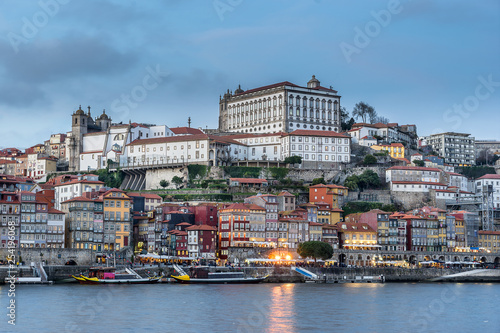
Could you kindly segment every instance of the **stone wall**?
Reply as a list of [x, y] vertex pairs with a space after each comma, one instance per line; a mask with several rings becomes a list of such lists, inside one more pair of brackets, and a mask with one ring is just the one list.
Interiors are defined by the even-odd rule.
[[[65, 248], [61, 249], [56, 248], [34, 249], [28, 248], [30, 249], [20, 249], [20, 255], [23, 261], [26, 265], [30, 265], [31, 262], [38, 262], [42, 261], [48, 265], [63, 265], [70, 260], [74, 260], [79, 265], [90, 265], [95, 263], [95, 254], [92, 250], [74, 249]], [[5, 260], [9, 254], [8, 249], [0, 249], [0, 258]], [[19, 255], [16, 250], [15, 256], [16, 260], [19, 259]]]
[[416, 207], [420, 207], [431, 204], [430, 198], [428, 193], [408, 192], [395, 192], [392, 196], [393, 202], [401, 204], [404, 210], [414, 209]]
[[175, 186], [172, 182], [172, 178], [176, 176], [183, 178], [185, 184], [187, 183], [188, 177], [188, 171], [187, 167], [182, 167], [178, 168], [170, 168], [148, 169], [146, 172], [146, 180], [145, 189], [148, 190], [161, 188], [160, 183], [161, 180], [165, 180], [169, 182], [169, 188], [175, 188]]
[[287, 176], [288, 177], [295, 181], [303, 181], [309, 183], [313, 181], [313, 179], [323, 177], [326, 182], [330, 182], [337, 178], [341, 171], [332, 169], [325, 169], [321, 170], [315, 169], [290, 169], [290, 170]]
[[349, 191], [348, 196], [346, 202], [356, 201], [379, 202], [385, 204], [392, 204], [392, 199], [391, 194], [389, 190], [364, 190], [363, 192], [357, 191]]

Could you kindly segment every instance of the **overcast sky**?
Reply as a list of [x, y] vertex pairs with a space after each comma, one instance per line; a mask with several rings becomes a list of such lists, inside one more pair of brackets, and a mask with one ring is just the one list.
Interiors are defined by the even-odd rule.
[[219, 96], [228, 89], [235, 90], [239, 83], [244, 90], [284, 81], [304, 86], [314, 73], [325, 87], [332, 86], [342, 96], [341, 103], [349, 112], [357, 102], [363, 101], [373, 106], [379, 114], [401, 124], [416, 124], [419, 135], [448, 131], [471, 133], [478, 139], [500, 139], [500, 4], [497, 0], [467, 1], [372, 1], [282, 0], [183, 0], [146, 1], [104, 0], [50, 0], [32, 1], [5, 0], [0, 3], [0, 146], [25, 148], [47, 140], [52, 133], [65, 133], [71, 129], [71, 114], [81, 104], [84, 109], [90, 104], [93, 117], [100, 115], [104, 108], [114, 121], [164, 124], [170, 127], [185, 126], [190, 115], [193, 127], [217, 127]]

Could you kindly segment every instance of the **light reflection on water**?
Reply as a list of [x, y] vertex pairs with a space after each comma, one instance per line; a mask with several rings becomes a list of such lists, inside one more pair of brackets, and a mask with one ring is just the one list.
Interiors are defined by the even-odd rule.
[[314, 332], [344, 331], [349, 332], [459, 332], [470, 331], [499, 332], [500, 319], [496, 311], [500, 305], [500, 284], [347, 284], [270, 284], [248, 285], [171, 285], [85, 286], [79, 285], [17, 286], [16, 295], [17, 324], [15, 329], [7, 324], [6, 314], [8, 301], [7, 286], [0, 286], [0, 332], [87, 332], [91, 331], [126, 332]]

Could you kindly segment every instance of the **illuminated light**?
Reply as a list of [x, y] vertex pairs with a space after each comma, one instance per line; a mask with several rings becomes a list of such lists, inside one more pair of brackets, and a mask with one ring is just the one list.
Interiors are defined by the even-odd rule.
[[280, 260], [281, 260], [281, 258], [278, 254], [277, 256], [276, 254], [275, 259]]
[[292, 258], [290, 255], [286, 255], [286, 260], [291, 260]]

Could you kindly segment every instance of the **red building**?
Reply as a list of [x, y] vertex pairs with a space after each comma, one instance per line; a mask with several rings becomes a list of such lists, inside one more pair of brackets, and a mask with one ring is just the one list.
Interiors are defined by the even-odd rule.
[[219, 237], [218, 241], [219, 247], [219, 259], [225, 261], [228, 257], [228, 247], [239, 246], [249, 241], [249, 231], [250, 229], [249, 218], [251, 210], [247, 205], [240, 203], [235, 203], [219, 211]]
[[186, 228], [188, 235], [188, 249], [189, 257], [197, 258], [212, 259], [216, 259], [217, 235], [217, 228], [207, 225], [195, 225]]

